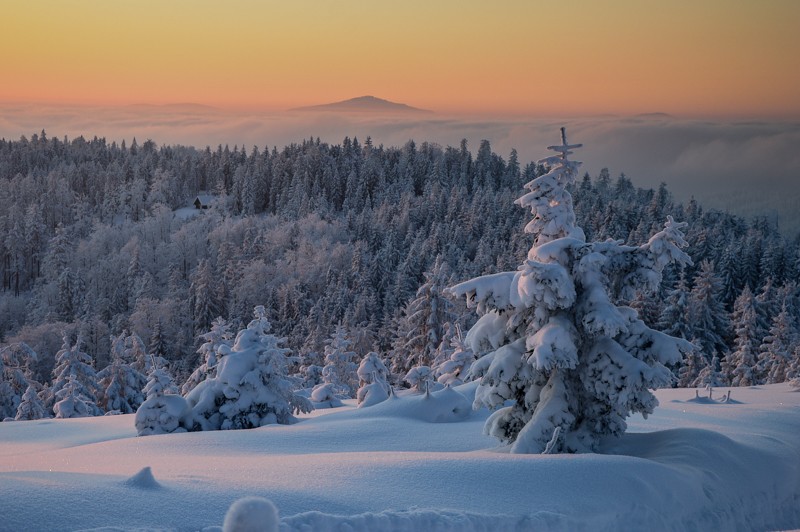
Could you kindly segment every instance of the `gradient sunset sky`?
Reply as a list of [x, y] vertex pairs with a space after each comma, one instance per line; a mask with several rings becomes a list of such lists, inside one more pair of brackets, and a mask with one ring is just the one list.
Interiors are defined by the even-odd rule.
[[55, 1], [3, 1], [0, 22], [0, 102], [103, 105], [190, 102], [230, 108], [279, 109], [330, 102], [368, 94], [441, 112], [512, 113], [555, 115], [664, 112], [678, 115], [789, 118], [800, 117], [800, 2], [793, 0], [734, 1], [726, 0], [616, 1], [534, 1], [407, 0], [403, 2], [227, 0]]

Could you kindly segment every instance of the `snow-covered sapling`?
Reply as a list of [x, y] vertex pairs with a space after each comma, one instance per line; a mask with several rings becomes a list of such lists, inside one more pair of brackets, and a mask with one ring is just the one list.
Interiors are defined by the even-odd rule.
[[280, 346], [283, 340], [269, 333], [270, 325], [263, 305], [254, 308], [254, 318], [247, 327], [238, 333], [231, 351], [218, 362], [216, 376], [202, 382], [187, 395], [200, 429], [207, 430], [253, 428], [275, 423], [287, 424], [295, 422], [293, 414], [310, 411], [313, 407], [308, 400], [293, 392], [293, 383], [287, 374], [290, 350]]
[[357, 403], [359, 408], [371, 406], [388, 399], [389, 384], [387, 380], [388, 376], [388, 370], [378, 354], [374, 352], [370, 352], [362, 360], [357, 371], [359, 379], [360, 386], [357, 393]]
[[148, 382], [144, 389], [147, 398], [136, 412], [135, 423], [138, 435], [144, 435], [163, 434], [175, 432], [183, 432], [192, 427], [191, 412], [188, 402], [178, 394], [178, 390], [169, 372], [159, 364], [157, 358], [153, 357], [156, 361], [152, 362]]
[[433, 372], [429, 366], [416, 366], [410, 369], [404, 378], [407, 383], [411, 386], [411, 389], [424, 393], [432, 391], [432, 387], [435, 381], [433, 376]]
[[451, 351], [448, 359], [435, 369], [435, 374], [439, 383], [444, 385], [455, 386], [462, 384], [468, 379], [469, 372], [471, 365], [475, 360], [475, 356], [463, 337], [460, 328], [457, 328], [456, 334], [451, 338]]

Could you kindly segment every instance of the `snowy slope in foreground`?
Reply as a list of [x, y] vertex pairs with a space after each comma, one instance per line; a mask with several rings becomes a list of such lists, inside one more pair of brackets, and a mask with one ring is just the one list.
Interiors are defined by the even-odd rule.
[[[631, 419], [631, 433], [611, 444], [603, 455], [510, 455], [498, 451], [493, 440], [481, 434], [487, 412], [461, 412], [462, 403], [452, 396], [427, 401], [421, 397], [403, 397], [366, 409], [343, 408], [316, 412], [295, 426], [270, 426], [261, 429], [136, 437], [132, 416], [0, 423], [0, 530], [153, 529], [193, 530], [221, 526], [226, 509], [237, 499], [252, 494], [273, 500], [282, 517], [282, 530], [685, 530], [766, 530], [800, 528], [800, 396], [784, 384], [748, 389], [733, 389], [732, 404], [694, 402], [694, 390], [664, 390], [657, 393], [662, 405], [648, 420]], [[454, 411], [448, 423], [430, 423], [441, 414]]]

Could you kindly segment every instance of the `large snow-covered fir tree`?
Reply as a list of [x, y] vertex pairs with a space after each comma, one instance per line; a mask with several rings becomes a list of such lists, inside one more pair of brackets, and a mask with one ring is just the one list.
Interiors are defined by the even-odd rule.
[[665, 364], [676, 363], [692, 344], [646, 327], [632, 308], [616, 304], [620, 300], [630, 300], [637, 290], [657, 290], [664, 266], [674, 261], [689, 263], [691, 259], [680, 249], [686, 245], [681, 228], [686, 225], [668, 218], [664, 229], [640, 246], [626, 246], [617, 241], [587, 243], [582, 229], [576, 226], [572, 198], [566, 187], [573, 183], [580, 163], [567, 158], [578, 145], [569, 145], [562, 127], [562, 144], [548, 147], [558, 153], [539, 162], [550, 170], [525, 185], [528, 192], [515, 202], [531, 209], [533, 217], [524, 230], [535, 235], [534, 245], [518, 270], [479, 277], [452, 287], [453, 294], [464, 296], [481, 317], [466, 336], [474, 352], [485, 355], [473, 364], [472, 373], [481, 379], [474, 404], [496, 410], [486, 422], [486, 432], [509, 444], [512, 453], [577, 452], [596, 450], [602, 436], [623, 434], [630, 413], [650, 414], [659, 403], [650, 390], [671, 383], [672, 374]]

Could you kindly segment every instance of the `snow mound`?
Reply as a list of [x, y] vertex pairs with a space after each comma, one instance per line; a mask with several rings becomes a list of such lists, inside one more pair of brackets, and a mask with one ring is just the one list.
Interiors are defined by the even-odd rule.
[[386, 400], [372, 406], [342, 413], [339, 415], [363, 418], [370, 417], [389, 417], [415, 419], [421, 421], [431, 423], [446, 423], [463, 421], [469, 417], [472, 411], [471, 402], [461, 393], [449, 387], [430, 393], [400, 396], [393, 394]]
[[485, 515], [467, 512], [427, 509], [413, 509], [405, 511], [386, 511], [378, 513], [367, 513], [349, 516], [334, 515], [317, 512], [308, 512], [282, 519], [281, 532], [300, 531], [311, 531], [320, 532], [345, 530], [349, 532], [370, 532], [378, 530], [390, 530], [394, 532], [415, 532], [421, 530], [443, 532], [453, 531], [462, 532], [499, 530], [514, 531], [526, 531], [534, 529], [545, 529], [548, 521], [546, 511], [532, 518], [526, 516], [520, 517], [496, 515]]
[[[740, 442], [718, 432], [697, 428], [676, 428], [649, 433], [628, 433], [607, 448], [606, 452], [647, 460], [656, 467], [645, 476], [645, 470], [627, 472], [631, 483], [644, 485], [662, 476], [675, 479], [669, 482], [672, 493], [679, 493], [681, 512], [675, 516], [680, 529], [738, 530], [768, 530], [797, 524], [800, 488], [800, 456], [797, 449], [797, 436], [785, 441], [768, 437], [759, 448]], [[653, 485], [668, 485], [657, 480]]]
[[223, 532], [278, 532], [280, 525], [277, 508], [271, 501], [260, 497], [245, 497], [234, 502], [226, 514], [222, 528]]
[[147, 466], [131, 477], [124, 481], [124, 485], [139, 489], [145, 489], [149, 490], [162, 489], [162, 485], [157, 482], [152, 473], [151, 467]]

